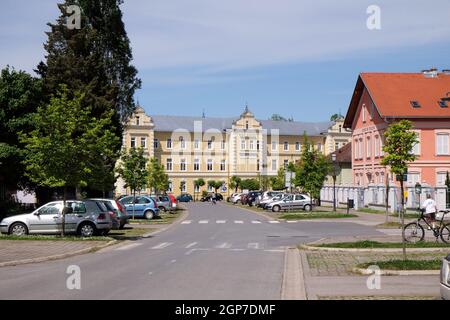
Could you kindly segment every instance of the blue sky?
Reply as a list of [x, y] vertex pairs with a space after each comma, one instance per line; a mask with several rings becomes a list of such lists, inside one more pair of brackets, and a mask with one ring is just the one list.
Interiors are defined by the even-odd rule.
[[[275, 112], [300, 121], [324, 121], [339, 110], [345, 114], [359, 72], [366, 71], [397, 72], [417, 72], [425, 68], [450, 69], [450, 0], [425, 1], [421, 0], [344, 0], [338, 1], [310, 0], [126, 0], [122, 8], [135, 59], [143, 85], [136, 96], [149, 114], [201, 115], [204, 108], [208, 116], [235, 116], [241, 113], [246, 102], [258, 118], [265, 119]], [[58, 14], [55, 0], [28, 1], [24, 0], [2, 0], [0, 14], [0, 67], [10, 65], [30, 72], [44, 56], [43, 43], [45, 39], [46, 23], [55, 20]], [[366, 25], [367, 9], [371, 5], [377, 5], [381, 10], [381, 30], [369, 30]]]

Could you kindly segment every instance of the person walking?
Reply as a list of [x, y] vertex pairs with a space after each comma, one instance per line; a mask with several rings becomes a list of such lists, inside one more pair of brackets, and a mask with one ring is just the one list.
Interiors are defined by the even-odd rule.
[[216, 193], [212, 193], [211, 200], [213, 205], [217, 204], [216, 203]]
[[432, 228], [435, 229], [436, 227], [436, 216], [437, 208], [435, 200], [431, 197], [431, 194], [427, 193], [426, 198], [422, 205], [422, 209], [424, 210], [425, 214], [424, 216], [427, 221], [427, 222], [432, 224]]

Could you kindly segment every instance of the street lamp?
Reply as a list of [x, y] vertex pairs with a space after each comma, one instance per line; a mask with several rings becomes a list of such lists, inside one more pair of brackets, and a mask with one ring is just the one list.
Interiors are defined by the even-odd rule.
[[336, 212], [336, 154], [334, 153], [332, 153], [331, 158], [332, 158], [333, 168], [332, 176], [333, 180], [333, 211]]
[[418, 202], [419, 212], [420, 210], [420, 196], [422, 192], [422, 187], [420, 183], [418, 181], [415, 186], [415, 192], [418, 197]]

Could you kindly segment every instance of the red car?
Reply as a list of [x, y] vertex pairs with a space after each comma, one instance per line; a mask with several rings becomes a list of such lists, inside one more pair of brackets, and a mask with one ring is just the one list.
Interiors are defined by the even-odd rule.
[[172, 194], [168, 194], [169, 199], [170, 199], [172, 210], [176, 210], [177, 206], [177, 201], [174, 195]]

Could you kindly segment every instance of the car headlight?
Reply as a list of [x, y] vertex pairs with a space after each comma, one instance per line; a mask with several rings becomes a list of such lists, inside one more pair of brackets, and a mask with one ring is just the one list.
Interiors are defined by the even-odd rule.
[[450, 286], [450, 261], [444, 259], [442, 263], [441, 274], [441, 282], [446, 285], [449, 286]]

